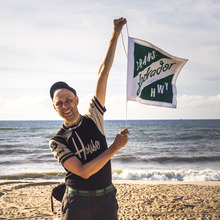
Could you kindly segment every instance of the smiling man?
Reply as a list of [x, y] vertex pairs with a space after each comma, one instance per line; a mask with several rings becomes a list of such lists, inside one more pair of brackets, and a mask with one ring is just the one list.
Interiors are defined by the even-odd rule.
[[111, 146], [107, 146], [104, 130], [104, 120], [103, 115], [106, 110], [104, 106], [105, 102], [107, 81], [108, 77], [114, 58], [118, 38], [123, 27], [126, 22], [125, 18], [114, 19], [114, 30], [106, 54], [98, 72], [98, 77], [95, 94], [90, 104], [87, 114], [83, 116], [79, 113], [78, 108], [79, 99], [75, 90], [64, 82], [58, 82], [52, 85], [50, 91], [50, 95], [53, 101], [54, 108], [57, 112], [64, 120], [64, 124], [54, 137], [51, 138], [49, 145], [54, 155], [67, 171], [65, 182], [66, 186], [66, 191], [62, 203], [62, 219], [87, 220], [113, 220], [118, 219], [117, 214], [118, 206], [116, 198], [116, 190], [112, 184], [111, 163], [110, 159], [120, 149], [127, 144], [129, 131], [125, 128], [117, 134], [115, 139]]
[[67, 126], [75, 123], [80, 117], [77, 106], [79, 101], [75, 90], [67, 85], [66, 83], [62, 82], [56, 82], [51, 88], [51, 95], [53, 100], [53, 104], [54, 108], [63, 119], [64, 117], [64, 121]]

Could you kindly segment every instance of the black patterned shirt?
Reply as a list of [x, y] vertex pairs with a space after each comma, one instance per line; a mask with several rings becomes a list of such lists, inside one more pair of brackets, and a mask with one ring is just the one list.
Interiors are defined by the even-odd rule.
[[[106, 110], [99, 102], [95, 96], [91, 102], [88, 111], [86, 115], [82, 116], [78, 122], [74, 126], [70, 127], [62, 126], [55, 136], [52, 137], [49, 143], [50, 148], [57, 160], [62, 164], [71, 157], [76, 156], [83, 164], [87, 163], [95, 158], [107, 149], [107, 144], [104, 133], [104, 122], [103, 115]], [[67, 186], [69, 186], [75, 189], [84, 190], [94, 190], [103, 188], [109, 186], [111, 183], [111, 162], [109, 161], [103, 168], [89, 178], [85, 179], [67, 170], [66, 179], [65, 181]]]

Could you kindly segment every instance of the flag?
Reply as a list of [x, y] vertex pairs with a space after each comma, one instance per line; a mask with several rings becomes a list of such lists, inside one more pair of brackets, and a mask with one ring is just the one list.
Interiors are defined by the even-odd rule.
[[171, 55], [157, 47], [145, 41], [134, 38], [128, 37], [128, 53], [127, 76], [127, 101], [137, 101], [144, 104], [167, 107], [176, 108], [177, 102], [176, 97], [177, 99], [176, 81], [180, 71], [187, 61], [187, 59], [179, 58]]

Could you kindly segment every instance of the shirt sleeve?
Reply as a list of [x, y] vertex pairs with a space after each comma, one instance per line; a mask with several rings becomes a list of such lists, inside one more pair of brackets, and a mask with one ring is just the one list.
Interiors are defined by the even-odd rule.
[[102, 134], [104, 135], [104, 117], [103, 117], [106, 110], [105, 107], [103, 107], [95, 96], [94, 96], [90, 104], [87, 114], [87, 116], [93, 120]]
[[49, 146], [54, 156], [58, 161], [59, 162], [62, 164], [68, 159], [73, 156], [75, 155], [63, 144], [55, 140], [51, 139], [49, 142]]

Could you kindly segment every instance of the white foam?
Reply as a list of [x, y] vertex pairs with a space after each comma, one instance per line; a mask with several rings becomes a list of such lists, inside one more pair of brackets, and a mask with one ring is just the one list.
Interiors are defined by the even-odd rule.
[[190, 170], [156, 170], [152, 171], [148, 170], [122, 170], [122, 172], [113, 172], [113, 179], [116, 180], [138, 180], [159, 181], [220, 181], [220, 170], [205, 169], [203, 170], [192, 170], [188, 169]]

